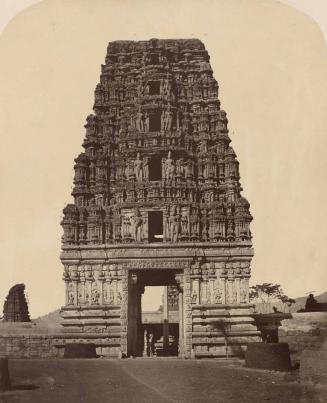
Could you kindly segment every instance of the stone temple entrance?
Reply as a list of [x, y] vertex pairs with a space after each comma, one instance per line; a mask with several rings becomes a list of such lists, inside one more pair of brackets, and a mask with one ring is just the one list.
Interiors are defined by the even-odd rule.
[[[130, 271], [128, 306], [128, 331], [127, 335], [128, 343], [128, 356], [141, 356], [145, 357], [154, 356], [177, 356], [182, 349], [183, 337], [183, 311], [179, 309], [182, 304], [182, 291], [178, 282], [181, 278], [179, 270], [145, 270], [141, 271]], [[146, 286], [164, 286], [162, 298], [162, 303], [158, 311], [150, 312], [145, 312], [142, 308], [142, 295]]]
[[96, 343], [98, 354], [111, 357], [139, 356], [147, 353], [149, 345], [156, 343], [157, 351], [166, 354], [170, 348], [169, 335], [171, 331], [169, 313], [162, 311], [162, 321], [168, 321], [159, 335], [158, 324], [147, 324], [141, 314], [141, 296], [144, 286], [157, 284], [167, 287], [167, 299], [172, 288], [178, 294], [178, 320], [171, 338], [177, 336], [179, 357], [217, 357], [243, 354], [249, 342], [258, 340], [259, 333], [250, 314], [249, 283], [253, 253], [250, 226], [252, 218], [248, 202], [242, 195], [238, 162], [228, 134], [226, 112], [221, 109], [218, 97], [218, 85], [209, 62], [210, 57], [203, 43], [197, 39], [165, 40], [152, 39], [148, 41], [116, 41], [109, 44], [94, 98], [94, 113], [86, 117], [84, 151], [75, 159], [73, 196], [74, 202], [65, 206], [61, 223], [64, 231], [61, 258], [64, 268], [66, 299], [62, 314], [67, 341]]

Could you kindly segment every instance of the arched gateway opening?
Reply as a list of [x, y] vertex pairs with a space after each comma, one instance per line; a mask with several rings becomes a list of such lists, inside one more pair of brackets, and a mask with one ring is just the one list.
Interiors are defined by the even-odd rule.
[[[147, 270], [132, 270], [129, 274], [128, 301], [127, 356], [141, 356], [145, 357], [166, 356], [176, 356], [181, 355], [183, 334], [182, 291], [176, 279], [181, 272], [177, 270], [170, 270], [151, 269]], [[163, 290], [160, 307], [155, 311], [147, 311], [142, 308], [142, 296], [145, 290], [148, 286], [163, 286]]]

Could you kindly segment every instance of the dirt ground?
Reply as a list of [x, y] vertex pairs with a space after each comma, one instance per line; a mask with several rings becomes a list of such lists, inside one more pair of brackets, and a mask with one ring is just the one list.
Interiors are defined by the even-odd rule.
[[274, 403], [303, 402], [324, 402], [325, 393], [300, 384], [298, 370], [287, 373], [257, 370], [243, 368], [243, 361], [191, 360], [169, 359], [165, 358], [141, 359], [112, 360], [98, 359], [64, 359], [40, 360], [34, 359], [18, 360], [10, 359], [9, 368], [12, 384], [12, 390], [0, 393], [0, 403], [14, 403], [18, 402], [39, 403], [70, 403], [81, 402], [96, 403], [117, 402], [122, 403], [215, 402], [260, 402], [270, 401]]

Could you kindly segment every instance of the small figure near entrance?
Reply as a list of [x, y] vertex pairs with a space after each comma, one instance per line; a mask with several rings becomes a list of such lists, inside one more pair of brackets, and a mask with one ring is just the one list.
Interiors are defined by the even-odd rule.
[[148, 356], [148, 334], [146, 328], [144, 331], [144, 336], [143, 351], [143, 355], [144, 357]]
[[154, 335], [152, 332], [152, 331], [145, 329], [144, 332], [144, 336], [143, 355], [145, 357], [151, 357], [155, 355], [155, 340]]

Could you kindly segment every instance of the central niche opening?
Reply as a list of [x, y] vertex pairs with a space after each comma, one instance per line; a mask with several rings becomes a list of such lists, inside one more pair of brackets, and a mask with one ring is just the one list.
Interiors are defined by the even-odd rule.
[[151, 54], [150, 57], [150, 64], [155, 65], [159, 64], [159, 55], [157, 54]]
[[149, 180], [152, 181], [161, 180], [162, 178], [162, 164], [161, 157], [157, 156], [153, 156], [149, 161]]
[[151, 113], [149, 117], [149, 131], [160, 131], [161, 129], [161, 114], [158, 112], [153, 112], [155, 113]]
[[160, 211], [149, 211], [148, 214], [149, 241], [150, 243], [155, 242], [163, 242], [163, 213]]
[[149, 95], [159, 95], [160, 93], [160, 81], [149, 81], [148, 84], [149, 91]]

